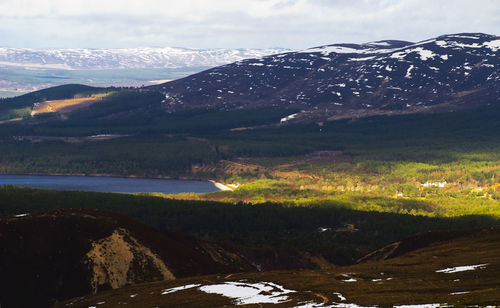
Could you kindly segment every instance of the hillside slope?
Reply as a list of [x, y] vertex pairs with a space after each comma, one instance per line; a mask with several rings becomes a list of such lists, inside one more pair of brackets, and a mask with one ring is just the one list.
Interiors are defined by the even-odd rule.
[[[182, 277], [259, 270], [255, 267], [259, 253], [232, 245], [200, 240], [183, 234], [166, 231], [161, 232], [140, 223], [121, 214], [91, 209], [69, 209], [29, 214], [22, 214], [0, 219], [0, 306], [5, 307], [45, 307], [59, 300], [91, 293], [110, 288], [114, 289], [143, 282], [175, 279]], [[269, 253], [276, 259], [269, 258], [266, 265], [272, 268], [314, 268], [313, 263], [301, 259], [298, 254], [288, 256], [276, 250]]]
[[461, 307], [475, 305], [492, 307], [500, 302], [499, 276], [500, 272], [500, 231], [498, 227], [479, 231], [462, 232], [451, 239], [444, 239], [419, 249], [410, 251], [398, 257], [389, 260], [366, 263], [323, 271], [290, 271], [237, 274], [226, 277], [212, 276], [186, 279], [182, 281], [147, 284], [100, 293], [94, 296], [69, 301], [73, 307], [87, 307], [101, 303], [102, 307], [113, 307], [120, 302], [128, 307], [141, 307], [148, 306], [167, 307], [189, 305], [193, 306], [218, 307], [233, 305], [258, 304], [262, 307], [273, 306], [288, 307]]
[[363, 44], [338, 44], [318, 47], [296, 52], [291, 52], [254, 59], [245, 60], [215, 68], [174, 81], [148, 88], [163, 93], [166, 108], [173, 111], [198, 107], [223, 109], [250, 108], [269, 106], [292, 107], [307, 111], [297, 115], [296, 119], [311, 117], [322, 119], [345, 117], [355, 117], [378, 114], [409, 113], [437, 110], [447, 111], [489, 103], [497, 100], [500, 89], [500, 39], [496, 36], [478, 33], [444, 35], [417, 43], [397, 41], [382, 41]]

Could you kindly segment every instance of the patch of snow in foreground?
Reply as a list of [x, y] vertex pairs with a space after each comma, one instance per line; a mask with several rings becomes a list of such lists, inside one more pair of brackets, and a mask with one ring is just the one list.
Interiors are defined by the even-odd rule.
[[190, 285], [181, 286], [168, 289], [162, 290], [162, 292], [161, 294], [163, 295], [176, 292], [179, 291], [194, 288], [200, 286], [200, 284], [188, 284]]
[[24, 217], [29, 215], [29, 213], [22, 213], [24, 214], [18, 214], [14, 216], [16, 217]]
[[283, 287], [274, 283], [268, 282], [249, 283], [245, 282], [226, 282], [221, 284], [208, 285], [200, 287], [199, 290], [208, 293], [212, 293], [219, 294], [234, 299], [237, 305], [272, 303], [276, 304], [285, 302], [289, 300], [289, 297], [285, 295], [297, 291], [286, 289]]
[[440, 270], [436, 270], [436, 272], [443, 273], [454, 273], [459, 272], [468, 271], [485, 268], [488, 264], [478, 264], [476, 265], [462, 266], [447, 268]]
[[448, 294], [451, 295], [455, 295], [468, 294], [472, 292], [469, 291], [465, 291], [461, 292], [455, 292]]
[[352, 277], [351, 278], [351, 274], [343, 274], [341, 275], [343, 280], [340, 281], [342, 282], [357, 282], [357, 279]]
[[301, 304], [299, 306], [295, 306], [292, 308], [377, 308], [377, 306], [360, 306], [356, 304], [350, 303], [343, 303], [323, 304], [319, 304], [312, 302], [309, 302]]
[[341, 301], [345, 301], [347, 300], [346, 297], [344, 297], [341, 293], [337, 292], [333, 292], [333, 294], [337, 296]]
[[394, 308], [434, 308], [445, 307], [449, 307], [449, 305], [445, 304], [440, 304], [434, 303], [436, 304], [423, 304], [405, 305], [395, 305]]

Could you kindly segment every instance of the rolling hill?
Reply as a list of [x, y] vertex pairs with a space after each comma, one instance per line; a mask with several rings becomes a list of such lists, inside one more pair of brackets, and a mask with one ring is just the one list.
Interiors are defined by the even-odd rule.
[[362, 44], [337, 44], [317, 47], [297, 52], [290, 52], [253, 59], [244, 60], [212, 69], [164, 84], [152, 86], [148, 89], [162, 92], [165, 96], [164, 103], [167, 110], [175, 111], [192, 108], [215, 108], [223, 110], [269, 106], [292, 108], [303, 110], [293, 120], [312, 118], [323, 120], [342, 117], [357, 117], [379, 114], [411, 113], [435, 110], [448, 111], [464, 108], [470, 108], [480, 104], [497, 103], [500, 89], [500, 40], [497, 36], [478, 33], [461, 33], [441, 36], [416, 43], [389, 40]]

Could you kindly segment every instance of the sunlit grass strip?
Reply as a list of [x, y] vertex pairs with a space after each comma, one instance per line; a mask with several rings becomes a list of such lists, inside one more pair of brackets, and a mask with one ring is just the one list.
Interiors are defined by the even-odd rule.
[[62, 112], [65, 108], [69, 111], [81, 107], [88, 105], [88, 103], [93, 103], [98, 102], [102, 100], [106, 97], [110, 95], [115, 92], [109, 92], [105, 93], [94, 94], [89, 97], [78, 97], [70, 99], [55, 100], [47, 101], [40, 103], [36, 104], [31, 113], [32, 116], [38, 114], [57, 112]]

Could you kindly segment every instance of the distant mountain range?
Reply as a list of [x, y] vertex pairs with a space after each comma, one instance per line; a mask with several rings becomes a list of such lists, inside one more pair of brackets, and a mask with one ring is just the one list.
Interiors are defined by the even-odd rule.
[[46, 69], [85, 70], [124, 69], [159, 68], [213, 67], [249, 58], [256, 58], [286, 51], [286, 49], [277, 48], [263, 49], [195, 49], [168, 47], [162, 48], [105, 49], [43, 49], [9, 48], [2, 47], [0, 51], [0, 67], [16, 67]]
[[164, 93], [164, 107], [171, 111], [194, 108], [213, 108], [225, 110], [271, 106], [299, 109], [304, 111], [288, 120], [295, 121], [306, 118], [336, 118], [380, 114], [425, 112], [431, 110], [450, 110], [482, 104], [488, 104], [499, 99], [500, 89], [500, 37], [481, 33], [461, 33], [441, 36], [417, 43], [390, 40], [359, 44], [337, 44], [318, 47], [296, 52], [287, 52], [254, 59], [242, 60], [149, 88]]
[[[289, 51], [263, 56], [281, 50], [200, 50], [178, 49], [82, 50], [51, 51], [20, 54], [16, 63], [42, 63], [46, 66], [59, 65], [71, 68], [86, 68], [86, 70], [57, 70], [52, 76], [45, 71], [32, 82], [44, 81], [49, 77], [56, 80], [53, 84], [74, 83], [86, 78], [91, 81], [83, 83], [94, 85], [116, 85], [109, 80], [129, 74], [122, 82], [133, 80], [140, 85], [152, 85], [141, 89], [153, 92], [160, 98], [150, 102], [158, 109], [169, 113], [191, 109], [224, 110], [251, 109], [275, 107], [290, 110], [290, 116], [283, 118], [283, 122], [308, 121], [317, 121], [382, 115], [448, 111], [496, 103], [500, 100], [500, 37], [481, 33], [460, 33], [441, 36], [417, 43], [389, 40], [360, 44], [338, 44], [322, 46], [300, 51]], [[94, 71], [89, 68], [132, 68], [141, 65], [172, 67], [180, 66], [193, 68], [175, 73], [149, 69], [147, 73], [134, 69], [123, 69], [119, 72], [107, 70], [98, 82], [86, 75], [65, 75], [60, 72], [84, 72], [95, 75], [102, 71]], [[241, 58], [236, 62], [212, 68], [194, 67], [198, 65], [213, 65]], [[169, 82], [161, 83], [164, 79], [175, 79]], [[4, 51], [0, 57], [7, 57], [8, 53]], [[242, 58], [254, 55], [250, 60]]]

